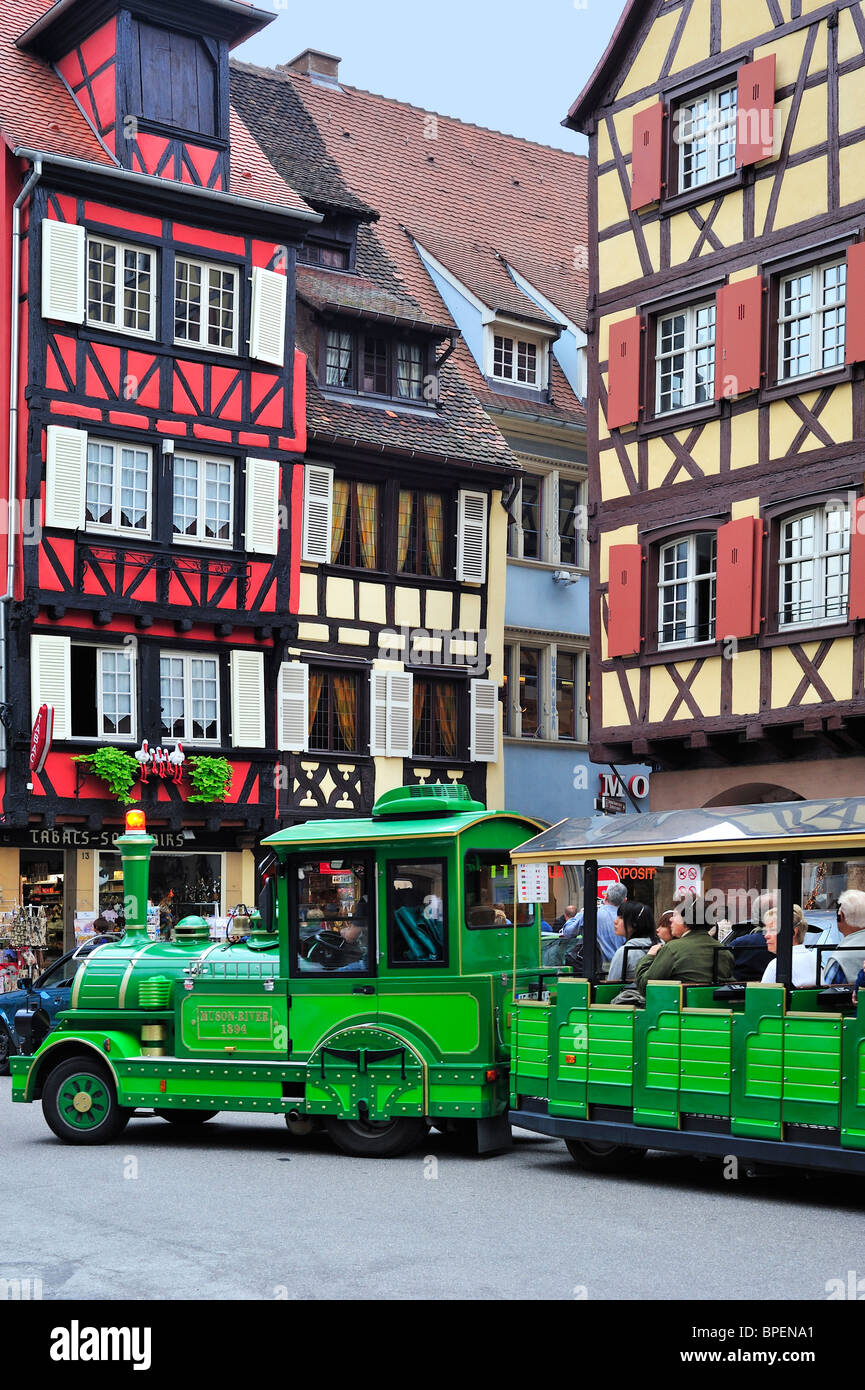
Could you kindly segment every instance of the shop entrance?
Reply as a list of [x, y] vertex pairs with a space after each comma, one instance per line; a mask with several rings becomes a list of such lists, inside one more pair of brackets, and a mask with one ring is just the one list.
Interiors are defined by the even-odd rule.
[[23, 916], [34, 919], [34, 926], [43, 916], [45, 923], [45, 962], [62, 955], [64, 946], [65, 856], [63, 850], [54, 852], [39, 850], [21, 850], [19, 865], [19, 902]]
[[[182, 918], [193, 915], [209, 918], [223, 916], [223, 858], [222, 854], [184, 853], [171, 854], [157, 851], [151, 856], [149, 916], [155, 926], [157, 919], [163, 935]], [[100, 915], [110, 922], [124, 926], [123, 907], [124, 900], [121, 858], [117, 852], [101, 852], [98, 858], [98, 899]]]

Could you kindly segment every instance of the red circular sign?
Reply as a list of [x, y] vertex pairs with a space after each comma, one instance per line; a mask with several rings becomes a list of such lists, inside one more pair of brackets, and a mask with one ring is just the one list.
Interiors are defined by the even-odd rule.
[[603, 901], [608, 889], [616, 884], [622, 883], [621, 876], [615, 868], [604, 866], [598, 868], [598, 897], [599, 901]]

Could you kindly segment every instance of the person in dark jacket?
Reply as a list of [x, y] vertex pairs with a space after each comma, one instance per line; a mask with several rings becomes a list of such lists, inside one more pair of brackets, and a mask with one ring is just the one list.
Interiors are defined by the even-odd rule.
[[637, 964], [635, 974], [635, 988], [644, 995], [647, 983], [655, 981], [678, 981], [684, 984], [706, 985], [728, 982], [732, 975], [732, 954], [708, 934], [715, 923], [707, 912], [705, 901], [700, 898], [693, 898], [684, 903], [679, 910], [686, 923], [686, 931], [679, 938], [653, 948]]
[[755, 903], [751, 918], [751, 930], [746, 934], [739, 934], [728, 943], [733, 951], [733, 973], [735, 980], [747, 982], [761, 981], [773, 957], [767, 946], [764, 927], [767, 914], [778, 910], [778, 894], [773, 890], [761, 895]]

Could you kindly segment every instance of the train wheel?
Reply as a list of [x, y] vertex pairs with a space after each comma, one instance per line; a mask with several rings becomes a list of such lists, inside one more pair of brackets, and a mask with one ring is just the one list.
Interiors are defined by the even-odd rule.
[[219, 1114], [219, 1111], [190, 1111], [170, 1109], [157, 1109], [153, 1112], [158, 1116], [173, 1124], [178, 1128], [196, 1129]]
[[133, 1112], [119, 1105], [111, 1073], [101, 1062], [82, 1056], [61, 1063], [51, 1071], [44, 1085], [42, 1103], [43, 1113], [50, 1128], [64, 1142], [75, 1145], [95, 1145], [110, 1142], [124, 1130]]
[[647, 1149], [595, 1142], [566, 1140], [566, 1146], [571, 1156], [577, 1164], [588, 1171], [610, 1173], [628, 1172], [634, 1169], [645, 1156]]
[[0, 1022], [0, 1076], [8, 1075], [10, 1070], [10, 1056], [14, 1054], [15, 1050], [8, 1032], [4, 1025]]
[[421, 1119], [399, 1118], [383, 1122], [375, 1122], [359, 1119], [341, 1120], [328, 1115], [324, 1120], [326, 1130], [333, 1142], [342, 1152], [352, 1156], [363, 1157], [388, 1158], [398, 1156], [418, 1144], [428, 1134], [426, 1122]]

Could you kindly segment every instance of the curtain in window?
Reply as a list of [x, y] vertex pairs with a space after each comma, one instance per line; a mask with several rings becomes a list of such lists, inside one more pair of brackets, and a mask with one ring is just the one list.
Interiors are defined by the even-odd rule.
[[335, 478], [333, 486], [333, 508], [332, 531], [331, 563], [335, 563], [343, 544], [345, 532], [351, 485], [346, 481]]
[[355, 751], [356, 745], [357, 717], [357, 683], [355, 677], [348, 675], [335, 675], [334, 680], [334, 697], [339, 729], [347, 751], [351, 752]]
[[418, 735], [426, 704], [427, 688], [425, 684], [416, 680], [413, 687], [413, 729], [414, 741], [417, 741]]
[[310, 671], [308, 689], [309, 708], [308, 733], [312, 734], [323, 690], [324, 676], [323, 672]]
[[326, 384], [343, 387], [351, 387], [352, 355], [352, 334], [343, 332], [331, 331], [327, 337], [326, 360]]
[[398, 369], [397, 374], [398, 392], [401, 397], [412, 399], [420, 399], [422, 395], [423, 377], [422, 349], [419, 344], [412, 344], [401, 342], [397, 348], [397, 359]]
[[424, 507], [429, 571], [430, 577], [441, 577], [443, 573], [443, 536], [444, 532], [443, 509], [443, 498], [439, 495], [427, 493], [424, 497]]
[[414, 494], [409, 491], [401, 491], [399, 497], [398, 538], [398, 570], [403, 571], [407, 557], [412, 525], [414, 501]]
[[456, 691], [452, 685], [438, 684], [435, 688], [435, 707], [440, 739], [446, 757], [457, 757], [457, 714]]
[[357, 487], [357, 501], [361, 554], [363, 567], [367, 569], [375, 569], [377, 560], [377, 539], [378, 523], [377, 512], [378, 490], [376, 485], [359, 483]]

